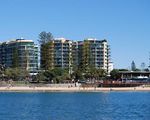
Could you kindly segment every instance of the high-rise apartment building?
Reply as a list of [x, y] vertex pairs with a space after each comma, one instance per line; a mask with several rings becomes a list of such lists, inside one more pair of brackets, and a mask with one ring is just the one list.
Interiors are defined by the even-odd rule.
[[[106, 70], [109, 74], [110, 70], [109, 71], [110, 58], [110, 49], [107, 40], [87, 39], [83, 41], [76, 41], [68, 40], [64, 38], [55, 38], [54, 40], [50, 41], [50, 45], [49, 43], [48, 46], [49, 51], [47, 55], [46, 59], [48, 59], [48, 63], [44, 61], [43, 57], [44, 57], [43, 51], [44, 47], [41, 47], [41, 52], [40, 50], [41, 56], [41, 68], [45, 69], [45, 64], [49, 64], [48, 68], [53, 68], [57, 67], [66, 68], [70, 70], [71, 73], [73, 67], [82, 67], [86, 68], [88, 66]], [[36, 72], [38, 68], [38, 46], [34, 44], [35, 43], [31, 40], [21, 39], [18, 39], [9, 41], [1, 43], [0, 44], [0, 64], [1, 64], [7, 67], [19, 67], [27, 70], [31, 72], [32, 73]]]
[[91, 39], [86, 39], [83, 41], [78, 41], [77, 44], [78, 47], [77, 48], [78, 54], [77, 52], [78, 56], [78, 65], [80, 65], [85, 66], [83, 67], [89, 66], [97, 68], [107, 70], [105, 71], [109, 72], [109, 68], [110, 56], [110, 50], [107, 40], [103, 40]]
[[71, 67], [72, 61], [72, 42], [71, 40], [67, 40], [63, 38], [56, 38], [54, 41], [54, 61], [55, 67], [58, 67], [67, 68]]
[[[51, 43], [52, 43], [50, 48], [52, 49], [50, 54], [49, 54], [53, 60], [51, 58], [51, 63], [53, 64], [53, 68], [54, 67], [68, 68], [72, 70], [73, 67], [84, 67], [89, 66], [97, 68], [107, 70], [105, 71], [109, 72], [110, 54], [110, 51], [109, 46], [107, 42], [107, 40], [88, 39], [87, 39], [83, 41], [77, 41], [67, 40], [64, 38], [56, 38], [56, 39], [51, 41]], [[40, 65], [43, 66], [42, 64]], [[42, 63], [42, 61], [40, 62]], [[42, 58], [42, 55], [41, 56]]]
[[17, 67], [28, 70], [30, 73], [34, 73], [37, 72], [38, 66], [38, 46], [34, 44], [33, 40], [28, 40], [21, 38], [22, 39], [17, 39], [5, 42], [0, 43], [0, 64], [4, 65], [6, 68]]
[[44, 69], [51, 69], [55, 67], [66, 68], [70, 68], [72, 63], [72, 42], [71, 40], [67, 40], [64, 38], [55, 38], [55, 40], [51, 40], [49, 43], [48, 52], [49, 50], [48, 56], [45, 58], [51, 60], [48, 62], [45, 61], [49, 61], [42, 58], [43, 56], [44, 58], [44, 53], [43, 55], [44, 50], [44, 46], [41, 46], [41, 68]]

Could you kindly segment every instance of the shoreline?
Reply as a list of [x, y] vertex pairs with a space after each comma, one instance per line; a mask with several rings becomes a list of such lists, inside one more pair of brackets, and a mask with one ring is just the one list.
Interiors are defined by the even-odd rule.
[[65, 87], [30, 87], [24, 86], [26, 87], [0, 87], [0, 92], [104, 92], [119, 91], [136, 91], [134, 92], [139, 91], [150, 91], [150, 87], [121, 87], [117, 88], [117, 87], [108, 88], [104, 87], [100, 88], [88, 87], [90, 88], [76, 87], [69, 87], [71, 88]]

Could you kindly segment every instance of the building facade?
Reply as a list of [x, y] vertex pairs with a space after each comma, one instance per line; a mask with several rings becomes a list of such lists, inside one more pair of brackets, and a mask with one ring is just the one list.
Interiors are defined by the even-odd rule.
[[[64, 38], [55, 38], [55, 40], [52, 40], [48, 42], [49, 43], [44, 46], [41, 46], [41, 68], [46, 70], [56, 68], [56, 67], [63, 68], [70, 68], [72, 63], [72, 42], [71, 40], [67, 40]], [[46, 46], [48, 45], [47, 49], [48, 53], [47, 55], [49, 56], [44, 56], [43, 51], [44, 53], [44, 47]], [[46, 60], [47, 59], [49, 60]]]
[[[76, 41], [68, 40], [64, 38], [56, 38], [50, 42], [49, 47], [49, 51], [47, 55], [48, 62], [50, 63], [50, 68], [52, 69], [56, 67], [65, 68], [69, 69], [70, 73], [74, 67], [88, 67], [86, 66], [94, 67], [100, 69], [104, 69], [108, 74], [110, 71], [110, 48], [108, 44], [107, 40], [87, 39], [86, 39], [82, 41]], [[9, 41], [1, 43], [0, 44], [0, 64], [5, 66], [6, 68], [9, 67], [17, 67], [22, 68], [27, 70], [31, 73], [35, 73], [38, 69], [38, 46], [34, 44], [33, 40], [20, 39], [17, 39]], [[44, 70], [45, 65], [44, 67], [45, 62], [43, 62], [42, 50], [40, 51], [41, 55], [41, 68], [43, 68]]]
[[34, 44], [33, 40], [28, 40], [21, 38], [22, 39], [17, 39], [1, 43], [0, 44], [0, 64], [3, 65], [7, 68], [17, 67], [27, 70], [31, 73], [36, 73], [38, 69], [38, 46]]
[[71, 40], [67, 40], [64, 38], [56, 38], [54, 41], [54, 63], [55, 67], [68, 68], [70, 68], [72, 64], [72, 42]]
[[78, 62], [79, 66], [81, 63], [84, 67], [89, 66], [94, 67], [98, 69], [103, 69], [107, 71], [105, 72], [109, 72], [110, 55], [110, 50], [107, 40], [103, 40], [91, 39], [86, 39], [83, 41], [79, 41], [78, 44], [78, 48], [79, 56], [78, 57], [79, 61], [78, 59], [79, 64]]
[[[56, 67], [67, 68], [72, 71], [72, 68], [77, 67], [81, 67], [85, 68], [89, 66], [94, 67], [100, 69], [104, 69], [107, 73], [109, 72], [110, 54], [110, 49], [107, 40], [88, 39], [86, 39], [83, 41], [76, 41], [68, 40], [64, 38], [57, 38], [53, 40], [52, 39], [50, 46], [51, 52], [49, 52], [49, 56], [52, 56], [49, 58], [54, 58], [52, 59], [51, 59], [51, 63], [53, 66], [52, 68]], [[42, 61], [41, 62], [41, 66], [45, 66], [42, 63]], [[42, 54], [42, 52], [40, 53]], [[42, 57], [42, 55], [40, 56]], [[42, 58], [40, 59], [42, 60]]]

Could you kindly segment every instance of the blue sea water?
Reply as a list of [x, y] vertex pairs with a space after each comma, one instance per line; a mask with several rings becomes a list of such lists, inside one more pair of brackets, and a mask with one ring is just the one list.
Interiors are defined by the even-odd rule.
[[70, 93], [59, 93], [55, 92], [51, 93], [0, 93], [0, 120], [150, 120], [150, 92], [92, 92]]

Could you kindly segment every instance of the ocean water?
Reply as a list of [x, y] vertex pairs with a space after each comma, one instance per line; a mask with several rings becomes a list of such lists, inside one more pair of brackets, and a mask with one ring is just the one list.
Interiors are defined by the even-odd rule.
[[2, 93], [1, 91], [0, 96], [0, 120], [150, 120], [150, 92], [96, 92], [66, 93], [59, 93], [55, 92], [45, 93]]

